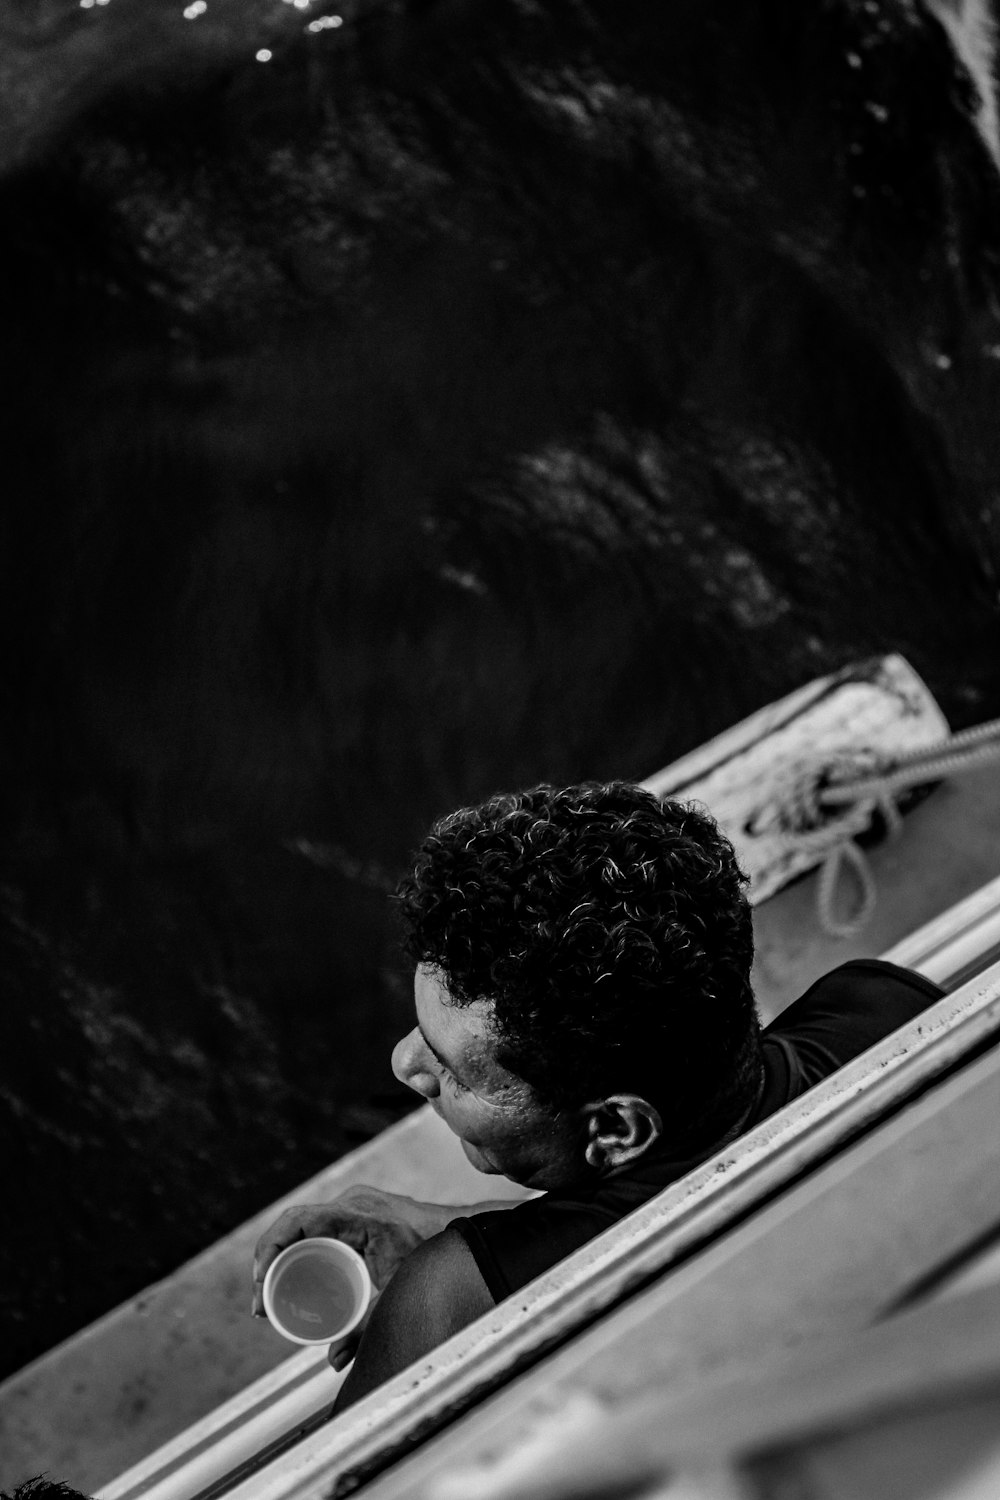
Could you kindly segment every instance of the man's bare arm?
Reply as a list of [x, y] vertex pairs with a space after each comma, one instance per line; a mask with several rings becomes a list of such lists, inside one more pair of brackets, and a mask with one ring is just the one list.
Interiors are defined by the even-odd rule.
[[442, 1342], [496, 1305], [469, 1248], [459, 1231], [448, 1228], [416, 1249], [402, 1264], [373, 1308], [352, 1368], [339, 1393], [333, 1409], [334, 1416], [437, 1347]]

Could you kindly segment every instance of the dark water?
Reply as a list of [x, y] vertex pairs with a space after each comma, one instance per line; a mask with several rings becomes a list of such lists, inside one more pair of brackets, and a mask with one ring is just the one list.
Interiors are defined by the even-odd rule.
[[406, 1108], [386, 1063], [409, 1006], [386, 894], [431, 816], [496, 788], [546, 778], [642, 774], [820, 671], [890, 648], [909, 655], [958, 724], [1000, 713], [997, 606], [1000, 195], [996, 169], [975, 127], [970, 83], [938, 27], [919, 7], [844, 0], [826, 5], [419, 0], [341, 7], [327, 28], [277, 0], [217, 0], [191, 21], [151, 0], [86, 9], [56, 0], [0, 4], [4, 469], [2, 852], [0, 868], [0, 1148], [10, 1173], [0, 1292], [10, 1370], [156, 1277]]

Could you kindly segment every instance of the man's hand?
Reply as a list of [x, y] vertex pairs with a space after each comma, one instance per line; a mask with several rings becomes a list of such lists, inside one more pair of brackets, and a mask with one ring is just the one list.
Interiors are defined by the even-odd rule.
[[345, 1341], [331, 1344], [327, 1357], [334, 1370], [342, 1370], [353, 1360], [379, 1296], [399, 1266], [419, 1245], [439, 1234], [454, 1218], [514, 1206], [511, 1200], [493, 1200], [465, 1206], [431, 1204], [371, 1187], [355, 1186], [327, 1204], [299, 1205], [286, 1210], [258, 1240], [253, 1263], [253, 1316], [263, 1316], [262, 1284], [270, 1264], [282, 1250], [299, 1240], [319, 1236], [339, 1239], [363, 1255], [376, 1291], [362, 1324]]
[[379, 1291], [374, 1291], [365, 1314], [359, 1326], [344, 1339], [330, 1343], [327, 1352], [327, 1360], [333, 1370], [339, 1372], [347, 1368], [355, 1359], [362, 1339], [380, 1296]]
[[377, 1292], [382, 1290], [404, 1258], [423, 1241], [440, 1232], [462, 1209], [426, 1203], [374, 1188], [356, 1186], [328, 1204], [295, 1206], [285, 1211], [258, 1240], [253, 1263], [253, 1315], [263, 1316], [262, 1285], [269, 1266], [280, 1252], [300, 1239], [320, 1236], [340, 1239], [363, 1256]]

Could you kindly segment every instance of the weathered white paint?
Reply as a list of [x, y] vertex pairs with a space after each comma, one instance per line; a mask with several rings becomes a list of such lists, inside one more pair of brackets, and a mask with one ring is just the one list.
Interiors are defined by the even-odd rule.
[[[764, 903], [784, 886], [870, 827], [878, 804], [873, 797], [859, 797], [816, 818], [806, 811], [823, 776], [836, 774], [872, 754], [888, 759], [941, 744], [949, 732], [948, 723], [926, 685], [905, 659], [895, 654], [818, 680], [764, 708], [641, 783], [659, 797], [674, 796], [706, 805], [734, 845], [741, 865], [750, 878], [750, 903]], [[789, 831], [797, 807], [801, 812], [801, 826]]]

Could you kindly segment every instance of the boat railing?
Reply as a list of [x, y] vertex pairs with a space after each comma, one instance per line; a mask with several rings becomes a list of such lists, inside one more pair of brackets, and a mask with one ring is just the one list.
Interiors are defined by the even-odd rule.
[[[999, 1058], [994, 1056], [949, 1087], [939, 1088], [895, 1134], [884, 1130], [836, 1166], [837, 1180], [811, 1180], [777, 1211], [767, 1210], [727, 1245], [727, 1256], [703, 1275], [699, 1286], [664, 1283], [642, 1305], [641, 1343], [635, 1336], [635, 1308], [611, 1315], [589, 1336], [546, 1365], [544, 1406], [533, 1375], [368, 1485], [365, 1500], [581, 1500], [585, 1495], [642, 1495], [648, 1500], [756, 1500], [765, 1495], [850, 1500], [903, 1494], [983, 1500], [1000, 1492], [1000, 1224], [980, 1239], [982, 1198], [972, 1177], [977, 1166], [1000, 1185], [1000, 1141], [992, 1130], [972, 1171], [954, 1125], [981, 1126], [1000, 1085]], [[935, 1233], [943, 1228], [950, 1241], [973, 1238], [900, 1301], [893, 1291], [936, 1252]], [[885, 1186], [899, 1171], [910, 1189], [935, 1176], [930, 1198], [939, 1216], [913, 1236], [924, 1193], [892, 1194], [883, 1208]], [[863, 1206], [876, 1208], [862, 1231], [848, 1221], [830, 1236], [831, 1219]], [[780, 1281], [781, 1318], [760, 1337], [760, 1318]], [[720, 1359], [718, 1304], [727, 1312], [730, 1357]], [[820, 1279], [836, 1288], [832, 1307], [815, 1288]], [[790, 1284], [783, 1277], [789, 1261], [808, 1272]], [[823, 1194], [818, 1225], [808, 1210], [818, 1188]], [[959, 1150], [957, 1181], [942, 1172]], [[747, 1337], [754, 1338], [753, 1359], [746, 1359]], [[777, 1235], [780, 1264], [771, 1265]]]
[[[286, 1500], [307, 1495], [327, 1495], [338, 1476], [373, 1473], [435, 1429], [567, 1340], [646, 1284], [688, 1260], [831, 1155], [866, 1132], [1000, 1031], [1000, 962], [980, 970], [1000, 949], [1000, 883], [997, 878], [882, 955], [923, 972], [944, 986], [959, 982], [944, 999], [730, 1146], [451, 1340], [331, 1423], [323, 1419], [339, 1383], [321, 1356], [311, 1351], [292, 1357], [101, 1490], [101, 1500], [182, 1500], [230, 1492], [244, 1500]], [[420, 1130], [419, 1115], [405, 1123]]]

